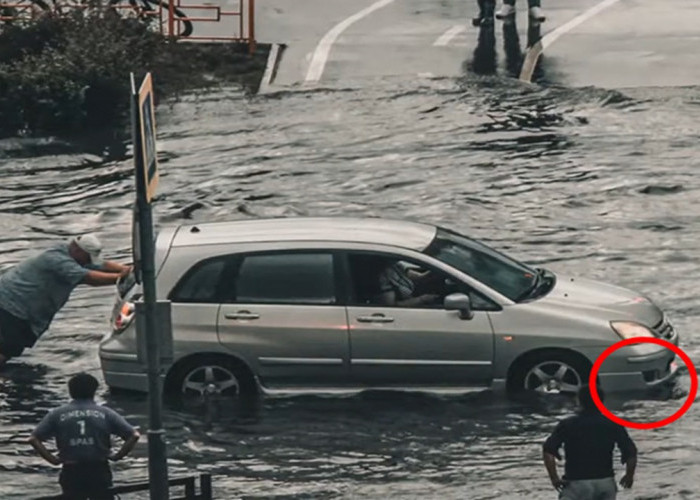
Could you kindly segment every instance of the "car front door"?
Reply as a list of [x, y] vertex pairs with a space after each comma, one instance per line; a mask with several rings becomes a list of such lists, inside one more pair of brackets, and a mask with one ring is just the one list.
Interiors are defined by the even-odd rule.
[[[346, 268], [350, 287], [348, 313], [351, 347], [351, 375], [353, 383], [361, 385], [382, 386], [427, 386], [480, 387], [490, 384], [493, 373], [494, 336], [487, 310], [478, 310], [483, 302], [481, 296], [476, 300], [474, 314], [471, 319], [462, 319], [459, 312], [443, 310], [440, 299], [436, 305], [397, 305], [381, 304], [357, 288], [356, 284], [361, 282], [366, 284], [374, 278], [355, 264], [357, 255], [349, 253]], [[441, 286], [457, 286], [452, 292], [463, 291], [451, 277], [438, 270], [432, 269], [433, 276]], [[442, 289], [443, 295], [450, 292]]]
[[336, 284], [336, 259], [330, 251], [308, 250], [310, 251], [263, 253], [241, 255], [231, 273], [229, 299], [221, 307], [218, 319], [218, 330], [221, 343], [254, 365], [254, 369], [264, 385], [270, 387], [310, 387], [339, 386], [348, 383], [349, 367], [349, 341], [346, 308], [338, 304]]

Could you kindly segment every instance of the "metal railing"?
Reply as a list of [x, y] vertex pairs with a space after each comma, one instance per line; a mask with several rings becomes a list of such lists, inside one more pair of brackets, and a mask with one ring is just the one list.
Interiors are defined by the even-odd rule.
[[[206, 4], [189, 3], [182, 0], [109, 0], [107, 6], [119, 12], [130, 11], [135, 17], [154, 17], [158, 19], [158, 29], [162, 35], [178, 40], [205, 41], [223, 41], [247, 43], [251, 54], [256, 50], [255, 27], [255, 0], [238, 0], [238, 8], [227, 5], [226, 0], [212, 0]], [[49, 12], [59, 16], [75, 9], [86, 9], [90, 5], [84, 0], [16, 0], [10, 1], [0, 0], [0, 21], [10, 22], [32, 20]]]
[[[176, 497], [170, 497], [170, 500], [213, 500], [211, 475], [207, 474], [199, 475], [200, 483], [199, 493], [197, 493], [196, 482], [197, 476], [190, 476], [170, 479], [168, 483], [170, 487], [184, 486], [184, 496]], [[109, 492], [115, 495], [148, 491], [150, 486], [148, 482], [141, 482], [137, 483], [131, 483], [113, 487]], [[46, 496], [33, 499], [35, 500], [60, 500], [64, 498], [60, 495]]]

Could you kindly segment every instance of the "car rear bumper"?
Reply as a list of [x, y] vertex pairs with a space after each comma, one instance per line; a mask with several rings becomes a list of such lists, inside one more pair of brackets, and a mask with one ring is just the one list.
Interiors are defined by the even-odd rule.
[[135, 354], [127, 354], [120, 352], [114, 352], [101, 348], [99, 352], [100, 361], [104, 379], [107, 386], [112, 388], [142, 392], [148, 392], [148, 382], [147, 375], [142, 365], [138, 362]]

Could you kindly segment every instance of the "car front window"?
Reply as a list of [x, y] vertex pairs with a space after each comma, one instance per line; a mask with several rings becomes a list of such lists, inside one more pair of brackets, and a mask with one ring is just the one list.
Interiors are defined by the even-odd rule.
[[442, 228], [437, 231], [436, 236], [424, 253], [474, 278], [513, 301], [517, 301], [536, 285], [538, 277], [536, 270], [481, 243], [454, 232]]

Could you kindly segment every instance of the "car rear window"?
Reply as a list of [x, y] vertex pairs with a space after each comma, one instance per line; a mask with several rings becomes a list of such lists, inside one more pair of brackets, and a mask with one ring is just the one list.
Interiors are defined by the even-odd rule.
[[333, 257], [330, 253], [290, 253], [285, 254], [250, 255], [244, 258], [238, 271], [236, 282], [235, 301], [239, 303], [281, 303], [304, 304], [331, 304], [336, 302]]
[[226, 263], [225, 259], [214, 259], [199, 263], [190, 270], [184, 278], [173, 291], [170, 299], [174, 302], [203, 303], [217, 303], [221, 302], [219, 290], [219, 286]]

